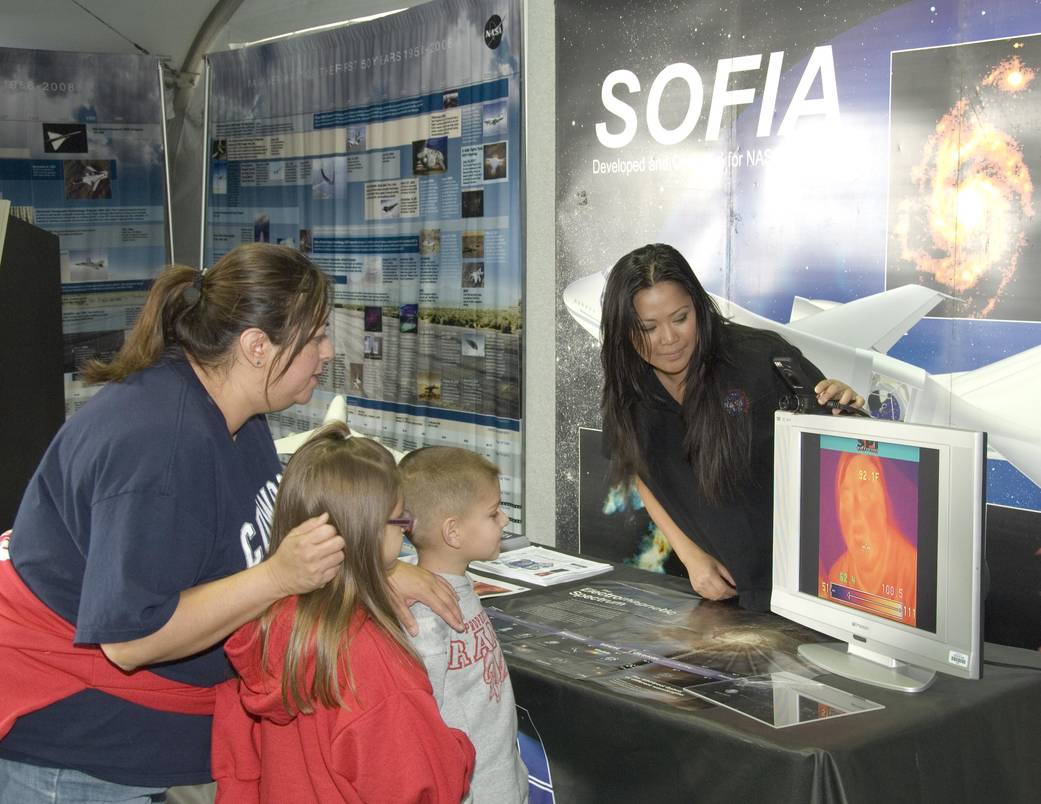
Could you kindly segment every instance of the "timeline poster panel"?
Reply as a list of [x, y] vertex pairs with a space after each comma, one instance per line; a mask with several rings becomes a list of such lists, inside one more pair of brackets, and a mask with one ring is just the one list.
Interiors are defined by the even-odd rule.
[[87, 357], [109, 357], [118, 350], [139, 312], [154, 275], [169, 261], [163, 116], [158, 59], [139, 55], [92, 54], [0, 48], [0, 197], [11, 201], [13, 214], [57, 235], [60, 243], [67, 415], [79, 407], [93, 391], [81, 384], [76, 371]]
[[521, 112], [520, 67], [522, 17], [517, 0], [445, 0], [365, 23], [210, 56], [208, 223], [204, 236], [210, 264], [240, 243], [267, 242], [300, 249], [332, 277], [336, 307], [330, 323], [336, 354], [311, 404], [268, 416], [276, 437], [315, 427], [335, 394], [347, 395], [350, 428], [403, 450], [434, 444], [463, 446], [480, 452], [500, 466], [508, 533], [521, 534]]
[[[1041, 512], [1041, 429], [1031, 400], [1041, 388], [1041, 151], [1041, 7], [1020, 2], [831, 0], [732, 3], [596, 0], [557, 0], [557, 228], [558, 356], [558, 544], [574, 547], [579, 526], [577, 493], [579, 428], [600, 426], [599, 317], [605, 275], [622, 255], [649, 242], [671, 243], [683, 254], [729, 318], [779, 332], [829, 375], [845, 380], [863, 394], [874, 416], [988, 431], [988, 501], [998, 506]], [[605, 490], [601, 506], [604, 516], [629, 511], [639, 500]], [[634, 533], [634, 551], [644, 534]]]

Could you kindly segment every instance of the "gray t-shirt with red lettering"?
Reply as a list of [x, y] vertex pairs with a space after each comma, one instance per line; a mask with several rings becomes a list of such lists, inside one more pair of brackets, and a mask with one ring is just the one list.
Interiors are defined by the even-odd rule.
[[471, 793], [473, 804], [509, 804], [526, 802], [528, 791], [527, 770], [520, 758], [517, 740], [517, 720], [513, 693], [507, 667], [493, 627], [469, 579], [465, 576], [442, 574], [458, 595], [465, 626], [463, 634], [456, 632], [423, 604], [413, 604], [412, 611], [419, 626], [419, 634], [412, 638], [413, 645], [426, 666], [436, 700], [445, 723], [466, 733], [476, 749], [476, 762], [471, 785]]

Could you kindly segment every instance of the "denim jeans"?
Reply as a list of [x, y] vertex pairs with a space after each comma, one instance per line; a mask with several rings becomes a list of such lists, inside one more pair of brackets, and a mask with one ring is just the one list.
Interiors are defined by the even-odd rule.
[[166, 801], [165, 788], [128, 786], [102, 780], [76, 770], [42, 767], [0, 758], [0, 804], [115, 804], [153, 804]]

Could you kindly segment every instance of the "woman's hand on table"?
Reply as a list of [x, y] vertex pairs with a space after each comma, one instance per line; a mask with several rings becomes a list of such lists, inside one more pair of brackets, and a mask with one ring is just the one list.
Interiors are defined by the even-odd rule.
[[723, 600], [737, 596], [736, 586], [729, 572], [723, 564], [691, 542], [677, 556], [685, 566], [693, 590], [703, 598], [713, 600]]

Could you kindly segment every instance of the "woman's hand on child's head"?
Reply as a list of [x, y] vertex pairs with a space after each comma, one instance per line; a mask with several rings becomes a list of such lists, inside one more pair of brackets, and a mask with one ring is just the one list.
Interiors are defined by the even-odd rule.
[[391, 600], [398, 618], [404, 628], [414, 637], [418, 632], [418, 626], [409, 608], [412, 603], [419, 602], [424, 604], [440, 617], [452, 628], [458, 632], [463, 632], [462, 614], [457, 597], [450, 583], [440, 576], [408, 563], [398, 561], [388, 574], [391, 591]]
[[323, 586], [335, 577], [343, 562], [345, 543], [332, 524], [328, 523], [328, 514], [324, 513], [316, 517], [306, 520], [290, 531], [276, 551], [264, 564], [268, 569], [276, 586], [284, 596], [307, 593]]

